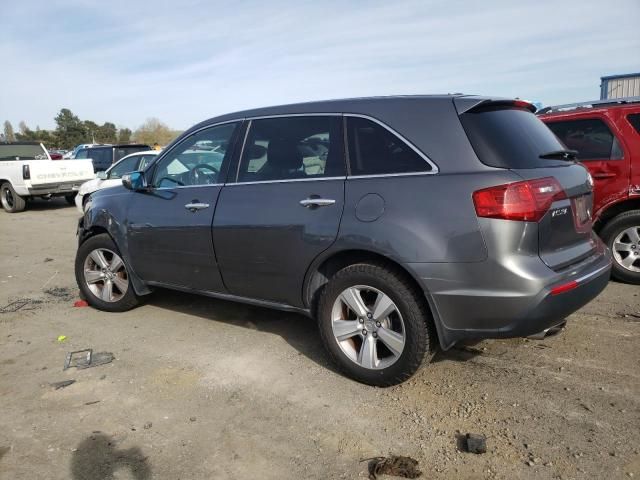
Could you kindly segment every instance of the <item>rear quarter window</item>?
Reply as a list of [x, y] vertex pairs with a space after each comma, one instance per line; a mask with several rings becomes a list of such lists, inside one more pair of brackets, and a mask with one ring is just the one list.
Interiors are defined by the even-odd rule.
[[640, 113], [635, 113], [633, 114], [628, 114], [627, 118], [629, 122], [638, 133], [640, 134]]
[[480, 161], [486, 165], [499, 168], [516, 169], [527, 169], [566, 165], [564, 160], [541, 159], [540, 155], [551, 152], [566, 149], [555, 136], [539, 118], [529, 111], [517, 108], [505, 107], [488, 107], [473, 110], [465, 113], [460, 116], [461, 123]]

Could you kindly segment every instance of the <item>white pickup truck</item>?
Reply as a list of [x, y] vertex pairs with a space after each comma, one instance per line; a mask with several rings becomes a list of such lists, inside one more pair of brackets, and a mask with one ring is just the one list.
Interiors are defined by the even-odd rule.
[[82, 183], [95, 177], [92, 160], [52, 160], [41, 143], [31, 142], [0, 142], [0, 198], [3, 208], [10, 213], [18, 212], [24, 210], [28, 199], [35, 197], [50, 198], [54, 196], [64, 196], [69, 203], [73, 205], [76, 193]]

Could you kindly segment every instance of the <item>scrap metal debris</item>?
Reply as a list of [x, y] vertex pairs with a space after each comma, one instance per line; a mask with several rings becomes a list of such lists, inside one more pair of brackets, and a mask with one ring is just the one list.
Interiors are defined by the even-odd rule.
[[36, 305], [43, 303], [41, 300], [37, 300], [28, 298], [21, 298], [23, 299], [18, 299], [4, 306], [0, 307], [0, 313], [13, 313], [18, 311], [22, 309], [27, 306], [32, 306], [32, 308], [28, 308], [28, 310], [33, 310]]
[[84, 369], [106, 364], [112, 362], [115, 358], [112, 352], [101, 352], [93, 353], [93, 349], [86, 349], [82, 350], [69, 352], [66, 357], [63, 370], [74, 367], [78, 369]]
[[370, 461], [369, 466], [369, 480], [376, 480], [378, 475], [387, 475], [413, 479], [421, 476], [422, 472], [417, 467], [418, 461], [410, 457], [392, 455], [388, 457], [377, 457], [361, 460], [361, 462]]
[[481, 434], [466, 433], [466, 450], [471, 453], [480, 454], [486, 453], [486, 436]]
[[73, 380], [67, 380], [51, 383], [50, 386], [57, 390], [64, 388], [71, 385], [77, 381], [72, 379]]
[[48, 295], [61, 299], [65, 300], [69, 300], [73, 299], [75, 295], [71, 289], [63, 287], [54, 287], [52, 288], [44, 289], [43, 292]]

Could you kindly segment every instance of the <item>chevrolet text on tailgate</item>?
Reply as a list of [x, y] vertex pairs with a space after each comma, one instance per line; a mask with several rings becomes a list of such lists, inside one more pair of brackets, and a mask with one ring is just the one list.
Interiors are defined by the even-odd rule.
[[12, 213], [24, 210], [28, 199], [34, 197], [40, 197], [49, 198], [55, 196], [64, 196], [69, 203], [73, 205], [75, 195], [81, 184], [94, 178], [93, 166], [90, 160], [64, 160], [52, 161], [43, 145], [35, 142], [11, 142], [9, 143], [0, 143], [0, 200], [5, 211]]
[[159, 286], [307, 314], [317, 320], [322, 341], [336, 365], [351, 378], [373, 385], [386, 386], [407, 380], [439, 347], [446, 349], [466, 339], [528, 336], [560, 324], [566, 317], [598, 295], [608, 282], [612, 255], [592, 231], [592, 181], [587, 171], [533, 113], [531, 104], [515, 100], [458, 95], [343, 99], [258, 109], [212, 118], [189, 129], [143, 170], [123, 176], [122, 186], [94, 192], [79, 225], [75, 274], [81, 292], [93, 307], [107, 311], [122, 311], [135, 307], [143, 296]]

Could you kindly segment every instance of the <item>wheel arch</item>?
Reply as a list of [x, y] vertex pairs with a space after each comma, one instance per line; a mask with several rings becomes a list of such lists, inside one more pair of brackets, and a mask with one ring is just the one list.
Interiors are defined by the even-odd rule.
[[395, 271], [407, 279], [419, 291], [424, 293], [421, 298], [431, 315], [431, 320], [435, 324], [437, 337], [436, 342], [440, 339], [441, 326], [439, 318], [428, 293], [414, 274], [399, 262], [385, 255], [374, 251], [363, 249], [345, 249], [328, 253], [316, 260], [308, 270], [303, 287], [303, 299], [305, 307], [309, 309], [312, 316], [316, 316], [317, 305], [322, 289], [333, 275], [343, 268], [358, 263], [371, 263], [382, 265]]
[[640, 196], [635, 198], [628, 198], [624, 200], [608, 206], [601, 212], [594, 226], [594, 230], [599, 234], [609, 221], [616, 217], [618, 215], [627, 211], [634, 210], [640, 210]]

